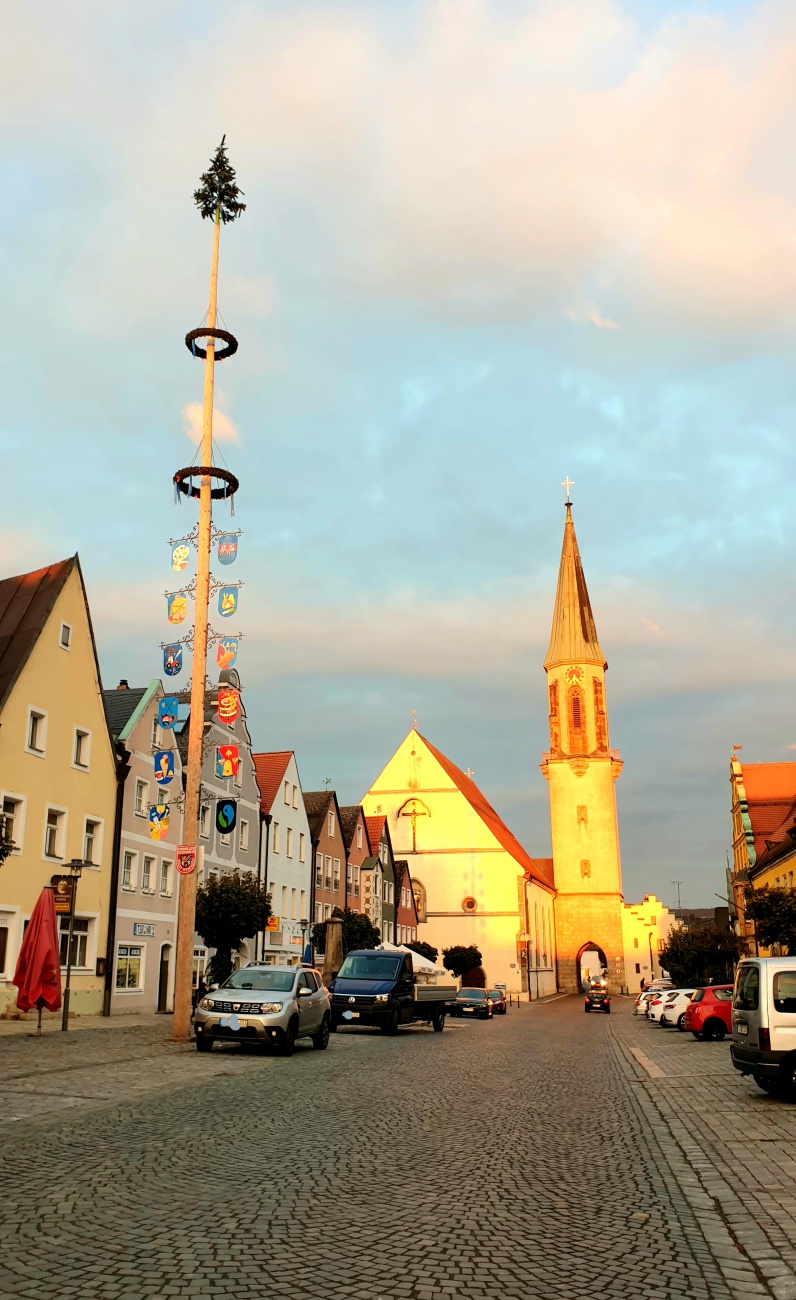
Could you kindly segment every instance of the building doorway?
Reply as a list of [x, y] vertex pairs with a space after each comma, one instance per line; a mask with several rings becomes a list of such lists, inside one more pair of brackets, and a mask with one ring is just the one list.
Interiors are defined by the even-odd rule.
[[607, 980], [608, 973], [607, 966], [607, 960], [604, 952], [594, 941], [589, 941], [580, 948], [576, 960], [576, 976], [577, 984], [582, 992], [587, 991], [592, 981], [597, 980]]
[[165, 944], [161, 946], [160, 959], [157, 1009], [159, 1013], [166, 1013], [169, 1009], [169, 984], [171, 949], [171, 944]]

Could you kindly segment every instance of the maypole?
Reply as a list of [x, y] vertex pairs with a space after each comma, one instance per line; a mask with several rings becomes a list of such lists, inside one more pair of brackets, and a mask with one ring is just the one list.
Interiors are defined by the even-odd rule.
[[[197, 557], [189, 726], [183, 832], [184, 845], [195, 850], [198, 845], [205, 706], [213, 500], [232, 500], [239, 483], [229, 471], [213, 466], [214, 363], [237, 351], [237, 341], [225, 330], [216, 329], [220, 227], [238, 218], [245, 209], [235, 178], [235, 172], [227, 158], [224, 136], [193, 198], [203, 218], [213, 219], [213, 243], [207, 324], [186, 335], [186, 346], [205, 362], [203, 418], [200, 464], [179, 471], [173, 478], [177, 491], [200, 502], [196, 539]], [[173, 1029], [172, 1038], [184, 1042], [190, 1038], [192, 1003], [192, 977], [196, 899], [196, 854], [183, 854], [178, 920]], [[225, 345], [216, 350], [217, 341]]]

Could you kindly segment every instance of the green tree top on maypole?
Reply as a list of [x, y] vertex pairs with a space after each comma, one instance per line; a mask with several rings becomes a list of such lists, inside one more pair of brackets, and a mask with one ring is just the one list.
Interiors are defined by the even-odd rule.
[[217, 215], [223, 223], [228, 223], [238, 218], [246, 210], [246, 205], [238, 200], [242, 192], [236, 183], [236, 173], [226, 156], [227, 152], [224, 135], [207, 171], [201, 177], [201, 184], [194, 194], [194, 200], [203, 218], [216, 219]]

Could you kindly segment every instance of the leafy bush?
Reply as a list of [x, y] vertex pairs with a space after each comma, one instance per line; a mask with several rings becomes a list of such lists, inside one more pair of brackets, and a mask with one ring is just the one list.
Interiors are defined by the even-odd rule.
[[[342, 942], [344, 954], [355, 949], [374, 949], [382, 943], [382, 936], [366, 915], [355, 912], [348, 908], [343, 910], [336, 906], [331, 917], [342, 918]], [[312, 941], [316, 950], [320, 954], [325, 953], [326, 929], [327, 921], [314, 924], [312, 931]]]
[[414, 941], [405, 945], [405, 946], [432, 962], [436, 962], [438, 957], [438, 949], [423, 941]]
[[482, 955], [476, 946], [456, 945], [443, 950], [443, 964], [446, 969], [450, 970], [455, 977], [462, 978], [472, 970], [481, 966], [482, 962]]
[[754, 921], [756, 938], [759, 944], [769, 948], [777, 945], [787, 949], [788, 954], [796, 954], [796, 892], [782, 887], [765, 886], [757, 889], [750, 888], [746, 892], [746, 918]]
[[660, 966], [667, 971], [677, 987], [697, 987], [711, 983], [728, 983], [732, 981], [735, 964], [744, 953], [745, 947], [743, 940], [732, 931], [715, 925], [693, 928], [688, 925], [671, 930], [666, 947], [659, 954]]
[[196, 930], [207, 946], [216, 950], [207, 967], [207, 978], [212, 982], [222, 983], [231, 973], [233, 966], [232, 953], [238, 949], [245, 938], [253, 936], [263, 930], [271, 914], [271, 901], [266, 889], [254, 878], [233, 873], [216, 878], [212, 877], [196, 891]]

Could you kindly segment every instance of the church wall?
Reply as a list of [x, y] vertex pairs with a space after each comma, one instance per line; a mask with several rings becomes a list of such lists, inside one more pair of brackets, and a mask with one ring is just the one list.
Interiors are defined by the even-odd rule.
[[520, 944], [522, 983], [522, 993], [530, 993], [530, 1000], [555, 994], [557, 989], [555, 914], [554, 894], [532, 881], [525, 884], [526, 911], [527, 924], [524, 933], [528, 936], [526, 941]]

